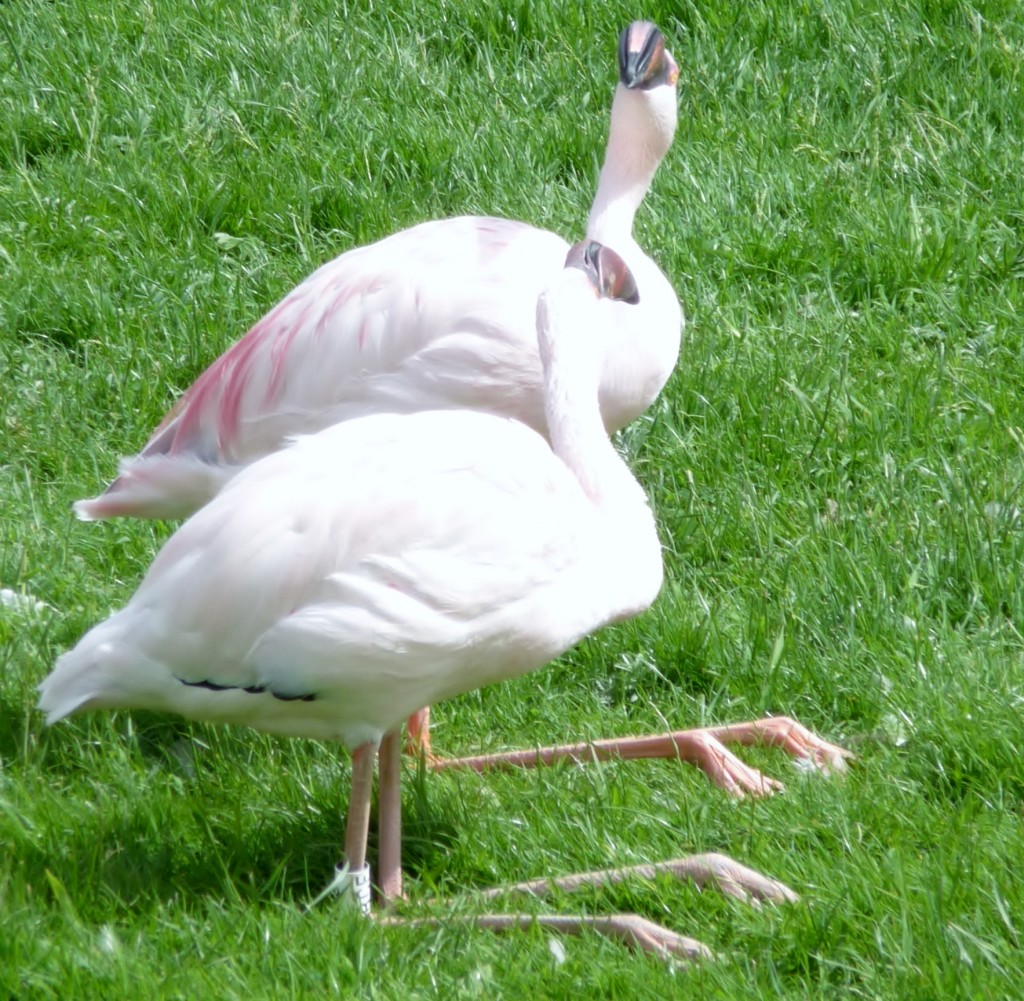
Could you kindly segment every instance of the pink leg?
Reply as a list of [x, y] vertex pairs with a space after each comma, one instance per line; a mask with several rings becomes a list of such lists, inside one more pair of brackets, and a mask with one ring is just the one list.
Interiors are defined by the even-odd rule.
[[639, 951], [651, 953], [664, 959], [678, 958], [687, 961], [714, 959], [715, 955], [707, 946], [695, 939], [679, 934], [638, 915], [621, 913], [603, 916], [589, 915], [553, 915], [501, 914], [481, 915], [474, 920], [478, 927], [496, 931], [527, 928], [534, 924], [565, 934], [579, 934], [585, 929], [593, 930], [607, 937], [617, 939]]
[[485, 900], [492, 900], [510, 893], [521, 893], [538, 897], [546, 896], [553, 891], [571, 892], [583, 886], [610, 886], [632, 878], [651, 880], [660, 875], [668, 875], [680, 880], [693, 882], [700, 888], [717, 889], [725, 895], [758, 906], [763, 901], [774, 903], [792, 903], [799, 899], [796, 893], [784, 884], [761, 874], [720, 853], [707, 853], [671, 860], [588, 872], [559, 877], [536, 879], [484, 891], [481, 895]]
[[[678, 959], [689, 961], [715, 958], [714, 953], [703, 943], [670, 930], [635, 914], [617, 914], [602, 916], [580, 915], [537, 915], [512, 913], [508, 914], [483, 914], [465, 919], [479, 928], [495, 931], [527, 929], [535, 924], [562, 934], [580, 934], [585, 928], [620, 941], [640, 951], [647, 952], [664, 959]], [[435, 926], [461, 920], [458, 915], [441, 919], [427, 918], [409, 919], [388, 916], [377, 919], [383, 925]]]
[[416, 712], [408, 718], [406, 729], [405, 753], [413, 757], [423, 756], [426, 760], [431, 761], [430, 733], [429, 729], [430, 707], [428, 706]]
[[[713, 887], [728, 895], [758, 906], [762, 900], [778, 903], [797, 901], [797, 895], [784, 885], [719, 854], [705, 854], [663, 862], [582, 873], [557, 878], [533, 880], [486, 891], [481, 895], [487, 901], [510, 894], [519, 893], [542, 897], [555, 890], [570, 892], [583, 886], [607, 886], [635, 877], [650, 880], [662, 874], [692, 881], [702, 888]], [[714, 958], [714, 954], [704, 944], [634, 914], [592, 915], [535, 915], [519, 913], [504, 913], [462, 918], [457, 914], [444, 917], [445, 925], [454, 920], [467, 920], [478, 927], [498, 931], [527, 928], [534, 924], [562, 933], [579, 934], [586, 928], [621, 941], [635, 948], [667, 959], [676, 958], [687, 960]], [[378, 918], [381, 923], [389, 925], [437, 925], [441, 919], [427, 918], [409, 919], [387, 916]]]
[[356, 870], [365, 866], [374, 769], [376, 765], [377, 749], [375, 743], [367, 743], [357, 748], [353, 753], [351, 787], [344, 847], [346, 860], [351, 870]]
[[351, 891], [364, 914], [370, 914], [371, 887], [369, 867], [366, 860], [369, 822], [373, 780], [377, 757], [377, 745], [373, 741], [355, 748], [352, 757], [352, 774], [344, 845], [345, 859], [337, 865], [334, 879], [306, 906], [314, 907], [326, 898], [340, 892]]
[[521, 751], [452, 759], [427, 759], [433, 769], [467, 768], [479, 771], [504, 767], [534, 767], [564, 761], [584, 762], [610, 759], [673, 758], [691, 763], [702, 769], [714, 783], [736, 796], [769, 794], [783, 788], [782, 784], [747, 765], [725, 747], [725, 743], [753, 744], [758, 743], [780, 747], [794, 757], [824, 772], [842, 771], [851, 754], [842, 748], [824, 741], [796, 721], [785, 716], [744, 723], [639, 737], [618, 738]]
[[402, 897], [401, 844], [401, 764], [400, 731], [396, 729], [386, 734], [381, 743], [379, 755], [378, 818], [379, 831], [378, 882], [382, 904], [386, 905]]

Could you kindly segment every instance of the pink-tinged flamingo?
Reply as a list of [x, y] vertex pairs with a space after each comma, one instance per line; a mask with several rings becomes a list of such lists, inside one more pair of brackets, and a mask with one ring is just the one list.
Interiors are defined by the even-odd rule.
[[[541, 370], [533, 317], [538, 294], [561, 269], [569, 246], [561, 237], [520, 222], [488, 217], [463, 217], [423, 223], [368, 246], [349, 251], [315, 271], [201, 375], [159, 426], [139, 455], [124, 462], [116, 480], [98, 497], [77, 502], [74, 509], [85, 521], [120, 516], [179, 518], [194, 512], [246, 465], [284, 446], [289, 437], [376, 412], [406, 413], [431, 409], [475, 409], [510, 416], [546, 435]], [[633, 219], [674, 136], [677, 120], [676, 83], [679, 72], [657, 27], [636, 21], [621, 33], [618, 53], [620, 77], [614, 96], [606, 155], [588, 225], [588, 234], [618, 251], [645, 292], [639, 308], [611, 306], [628, 336], [614, 343], [601, 361], [600, 399], [603, 424], [610, 432], [626, 425], [652, 404], [674, 367], [680, 344], [682, 312], [670, 283], [632, 237]]]
[[[538, 293], [561, 268], [568, 245], [554, 234], [504, 219], [470, 217], [425, 223], [344, 255], [318, 269], [206, 370], [173, 409], [138, 456], [128, 460], [104, 495], [74, 505], [82, 519], [99, 519], [123, 515], [173, 518], [190, 514], [248, 464], [282, 447], [290, 437], [377, 412], [409, 413], [438, 407], [483, 410], [511, 416], [546, 435], [541, 372], [532, 310]], [[683, 314], [670, 283], [632, 237], [634, 216], [675, 134], [677, 67], [656, 25], [638, 20], [621, 32], [618, 49], [619, 81], [614, 94], [607, 150], [588, 224], [588, 233], [623, 256], [644, 294], [640, 305], [608, 304], [626, 336], [611, 343], [601, 361], [599, 396], [603, 424], [609, 432], [625, 425], [650, 405], [669, 376], [678, 354]], [[410, 747], [427, 755], [432, 767], [490, 767], [544, 763], [562, 758], [669, 756], [696, 763], [717, 784], [737, 795], [772, 792], [781, 785], [745, 764], [724, 746], [724, 741], [772, 743], [826, 771], [841, 767], [843, 752], [787, 718], [590, 745], [466, 759], [430, 758], [428, 708], [409, 718]]]
[[[373, 768], [382, 737], [390, 753], [381, 770], [381, 886], [386, 899], [400, 892], [397, 735], [403, 720], [420, 706], [541, 667], [596, 628], [641, 613], [654, 600], [662, 581], [661, 547], [647, 497], [607, 438], [598, 400], [603, 361], [615, 341], [629, 340], [607, 295], [629, 303], [637, 289], [622, 259], [596, 242], [579, 243], [535, 309], [549, 442], [520, 422], [478, 412], [452, 410], [356, 418], [307, 437], [245, 468], [168, 540], [128, 605], [85, 635], [40, 685], [40, 705], [50, 723], [80, 711], [127, 706], [175, 712], [193, 719], [237, 723], [284, 735], [339, 740], [353, 750], [353, 775], [345, 842], [347, 864], [364, 875]], [[570, 932], [587, 926], [663, 954], [699, 955], [700, 944], [633, 915], [548, 917], [539, 921]], [[694, 861], [697, 870], [736, 892], [788, 899], [791, 891], [721, 857]], [[532, 919], [513, 914], [480, 917], [485, 927], [512, 928]], [[621, 878], [624, 872], [571, 876], [566, 885]], [[687, 874], [686, 860], [661, 867]]]

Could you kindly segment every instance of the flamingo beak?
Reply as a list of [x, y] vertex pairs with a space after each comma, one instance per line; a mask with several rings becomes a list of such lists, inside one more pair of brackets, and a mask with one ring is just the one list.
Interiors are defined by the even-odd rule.
[[674, 85], [679, 75], [678, 67], [666, 49], [662, 33], [652, 22], [634, 21], [620, 34], [618, 50], [620, 81], [628, 89], [648, 90], [661, 85]]
[[610, 248], [594, 240], [579, 242], [570, 249], [564, 266], [577, 268], [585, 273], [592, 284], [595, 294], [600, 298], [607, 298], [632, 304], [639, 303], [639, 294], [633, 274], [620, 255]]

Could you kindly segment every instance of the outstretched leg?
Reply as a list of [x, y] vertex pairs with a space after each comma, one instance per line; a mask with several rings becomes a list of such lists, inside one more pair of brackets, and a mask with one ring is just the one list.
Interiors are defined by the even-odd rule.
[[378, 923], [391, 926], [435, 926], [461, 920], [483, 929], [497, 932], [524, 929], [536, 925], [564, 934], [580, 934], [586, 929], [620, 941], [640, 951], [651, 953], [661, 958], [688, 961], [715, 958], [715, 954], [707, 946], [695, 939], [682, 935], [635, 914], [589, 915], [533, 915], [525, 913], [487, 914], [465, 917], [457, 915], [444, 918], [403, 918], [391, 916], [378, 916]]
[[[758, 905], [763, 900], [781, 902], [797, 900], [796, 894], [783, 884], [762, 875], [722, 855], [708, 854], [657, 863], [630, 866], [529, 881], [485, 892], [486, 900], [519, 892], [541, 897], [553, 890], [571, 891], [583, 886], [607, 886], [635, 877], [651, 879], [663, 873], [695, 882], [700, 887], [713, 887], [728, 895]], [[482, 928], [498, 931], [525, 928], [535, 923], [561, 933], [578, 934], [586, 928], [663, 958], [690, 960], [714, 957], [704, 944], [634, 914], [590, 915], [536, 915], [511, 913], [478, 915], [465, 919]], [[351, 886], [363, 912], [371, 916], [366, 849], [373, 777], [378, 758], [377, 746], [371, 743], [357, 748], [353, 755], [351, 791], [345, 837], [346, 861], [334, 883], [313, 901], [314, 905], [335, 889]], [[401, 760], [398, 731], [388, 733], [380, 745], [380, 842], [379, 861], [381, 897], [385, 905], [401, 896], [401, 866], [400, 792]], [[436, 923], [436, 918], [403, 918], [385, 914], [375, 916], [381, 925], [415, 925]], [[457, 914], [444, 920], [461, 920]]]
[[[786, 886], [719, 854], [706, 854], [656, 863], [631, 866], [529, 881], [485, 891], [482, 895], [486, 901], [518, 892], [541, 897], [555, 890], [570, 892], [583, 886], [607, 886], [632, 878], [652, 879], [660, 875], [670, 875], [678, 879], [694, 881], [700, 887], [715, 888], [728, 895], [758, 906], [762, 900], [777, 903], [797, 901], [797, 895]], [[714, 958], [714, 953], [704, 944], [635, 914], [589, 915], [535, 915], [520, 913], [503, 913], [464, 917], [449, 915], [443, 919], [446, 924], [454, 920], [464, 920], [482, 928], [499, 931], [527, 928], [534, 924], [567, 934], [580, 934], [585, 928], [621, 941], [637, 949], [668, 959], [696, 960]], [[381, 923], [391, 925], [435, 925], [442, 919], [383, 916], [378, 918]]]
[[[465, 768], [481, 771], [493, 768], [534, 767], [564, 761], [586, 762], [594, 760], [656, 758], [675, 758], [695, 765], [703, 770], [713, 782], [735, 796], [768, 795], [783, 788], [782, 784], [747, 765], [726, 747], [727, 742], [748, 745], [759, 743], [782, 748], [793, 757], [825, 773], [843, 771], [851, 754], [843, 748], [825, 741], [793, 719], [786, 717], [775, 717], [744, 723], [636, 737], [617, 738], [520, 751], [450, 759], [429, 757], [429, 737], [419, 745], [426, 748], [431, 769]], [[417, 730], [411, 732], [407, 747], [414, 746], [427, 732], [426, 719], [417, 714]]]
[[671, 860], [598, 870], [551, 878], [536, 879], [484, 891], [483, 899], [491, 900], [514, 892], [543, 898], [553, 891], [570, 892], [584, 886], [610, 886], [632, 878], [651, 880], [660, 875], [669, 875], [679, 880], [692, 882], [702, 889], [710, 888], [759, 908], [763, 901], [777, 904], [797, 902], [799, 896], [783, 883], [765, 876], [720, 853], [705, 853]]

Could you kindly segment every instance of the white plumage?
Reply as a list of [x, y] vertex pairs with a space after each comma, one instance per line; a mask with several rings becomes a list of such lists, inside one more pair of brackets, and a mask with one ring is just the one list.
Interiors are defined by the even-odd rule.
[[[534, 314], [537, 295], [561, 270], [568, 246], [560, 237], [521, 223], [497, 218], [465, 217], [424, 223], [343, 255], [315, 271], [205, 371], [154, 433], [140, 455], [123, 463], [121, 473], [102, 496], [75, 504], [80, 518], [91, 519], [119, 516], [178, 517], [193, 512], [244, 466], [283, 446], [289, 437], [371, 413], [406, 413], [436, 408], [478, 409], [511, 416], [545, 434], [541, 367], [537, 355]], [[600, 362], [599, 405], [608, 431], [624, 426], [650, 405], [671, 373], [679, 348], [683, 313], [670, 283], [632, 237], [633, 218], [673, 137], [676, 125], [676, 67], [656, 26], [636, 21], [623, 32], [619, 44], [620, 82], [615, 91], [606, 156], [587, 232], [622, 255], [644, 293], [640, 307], [607, 304], [627, 336], [612, 342]]]
[[[606, 436], [598, 403], [602, 359], [624, 330], [615, 323], [608, 295], [635, 301], [636, 289], [621, 257], [590, 241], [573, 248], [565, 270], [538, 302], [536, 323], [550, 441], [515, 420], [467, 410], [356, 418], [302, 439], [246, 468], [170, 538], [127, 607], [91, 630], [40, 685], [40, 704], [50, 723], [77, 711], [123, 706], [173, 711], [195, 719], [239, 723], [281, 734], [337, 739], [354, 750], [345, 851], [360, 902], [369, 910], [368, 823], [377, 746], [381, 746], [379, 885], [385, 901], [401, 895], [398, 727], [411, 712], [442, 698], [538, 668], [592, 630], [645, 609], [654, 600], [662, 580], [660, 544], [646, 497]], [[663, 955], [709, 955], [703, 945], [632, 915], [529, 917], [565, 932], [591, 928]], [[696, 746], [729, 781], [741, 774], [752, 790], [758, 776], [745, 773], [709, 731], [567, 749], [564, 756], [649, 753], [682, 756]], [[723, 857], [710, 856], [642, 867], [647, 876], [662, 872], [718, 883], [729, 893], [794, 900], [793, 891]], [[773, 742], [791, 741], [796, 753], [841, 761], [842, 753], [787, 719], [724, 729], [741, 741], [760, 733]], [[559, 885], [604, 884], [629, 876], [636, 867], [567, 876]], [[516, 913], [476, 918], [484, 928], [521, 927], [527, 918]]]
[[628, 336], [612, 322], [611, 301], [596, 298], [593, 281], [607, 288], [628, 273], [620, 259], [595, 243], [581, 248], [538, 307], [551, 447], [538, 433], [511, 419], [466, 410], [356, 418], [302, 439], [244, 470], [167, 541], [128, 606], [88, 633], [41, 684], [40, 705], [52, 722], [75, 711], [124, 706], [176, 712], [191, 718], [242, 724], [277, 733], [339, 740], [351, 747], [377, 742], [415, 710], [455, 694], [538, 668], [601, 625], [641, 611], [654, 599], [661, 582], [660, 545], [645, 495], [607, 440], [596, 401], [601, 361], [612, 342]]

